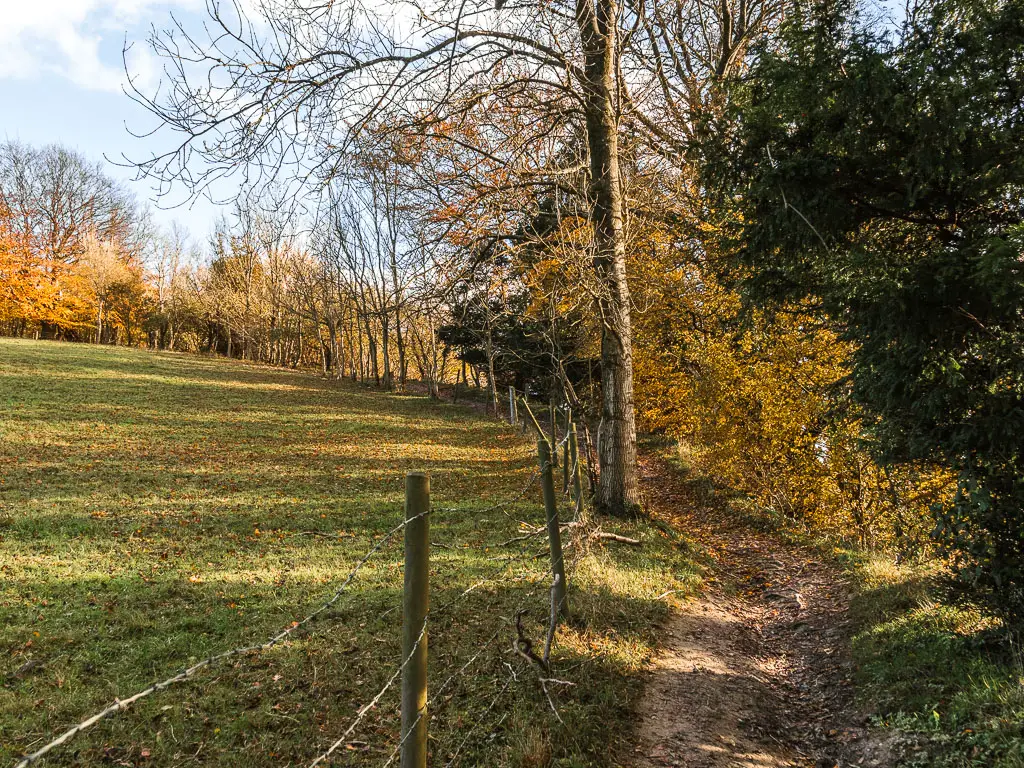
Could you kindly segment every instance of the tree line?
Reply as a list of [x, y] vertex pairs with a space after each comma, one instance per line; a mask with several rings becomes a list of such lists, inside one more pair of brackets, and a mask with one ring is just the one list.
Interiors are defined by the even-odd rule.
[[165, 229], [154, 226], [149, 212], [126, 189], [78, 153], [56, 145], [38, 149], [12, 141], [0, 147], [0, 330], [7, 335], [125, 345], [214, 354], [276, 365], [318, 367], [327, 375], [371, 382], [392, 389], [402, 389], [411, 376], [429, 383], [432, 394], [455, 373], [452, 352], [438, 343], [435, 328], [441, 326], [441, 305], [424, 268], [399, 241], [403, 240], [408, 218], [376, 176], [357, 192], [352, 189], [311, 234], [295, 227], [269, 197], [248, 205], [238, 204], [215, 223], [204, 244], [176, 223]]

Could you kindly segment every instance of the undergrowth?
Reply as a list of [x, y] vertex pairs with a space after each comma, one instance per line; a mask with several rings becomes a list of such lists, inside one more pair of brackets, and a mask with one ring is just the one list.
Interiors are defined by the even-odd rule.
[[853, 640], [859, 696], [864, 707], [873, 713], [873, 722], [896, 738], [901, 765], [943, 768], [1018, 768], [1024, 764], [1024, 657], [1010, 633], [972, 604], [960, 602], [946, 589], [947, 577], [936, 564], [893, 565], [891, 559], [851, 553], [845, 558], [858, 586], [852, 606], [853, 617], [859, 629]]

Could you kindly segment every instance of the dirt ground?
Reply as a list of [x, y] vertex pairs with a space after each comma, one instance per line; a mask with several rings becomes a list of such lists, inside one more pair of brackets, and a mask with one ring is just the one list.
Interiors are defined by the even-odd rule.
[[641, 712], [639, 736], [632, 764], [637, 768], [681, 766], [685, 768], [884, 767], [894, 764], [890, 746], [870, 733], [853, 703], [849, 609], [850, 587], [839, 570], [815, 559], [814, 553], [748, 526], [704, 502], [663, 459], [647, 456], [641, 460], [645, 500], [653, 515], [700, 542], [714, 558], [702, 594], [676, 610], [666, 628], [666, 650], [655, 660]]

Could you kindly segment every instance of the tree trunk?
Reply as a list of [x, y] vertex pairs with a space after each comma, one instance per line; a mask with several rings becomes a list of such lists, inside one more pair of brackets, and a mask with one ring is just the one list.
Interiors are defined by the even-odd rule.
[[359, 380], [365, 382], [368, 377], [367, 356], [364, 347], [362, 331], [359, 332]]
[[392, 246], [391, 253], [391, 271], [394, 290], [394, 314], [396, 334], [396, 344], [398, 355], [398, 391], [404, 391], [407, 379], [407, 368], [405, 342], [403, 334], [401, 313], [402, 299], [401, 292], [399, 288], [399, 277], [397, 267], [397, 260], [395, 256], [396, 249]]
[[595, 247], [594, 268], [603, 285], [599, 300], [600, 315], [603, 319], [601, 349], [602, 393], [602, 428], [599, 460], [600, 474], [597, 509], [610, 514], [625, 514], [636, 510], [640, 502], [636, 460], [636, 435], [632, 367], [632, 336], [629, 294], [626, 275], [623, 191], [618, 149], [618, 113], [615, 94], [618, 56], [618, 6], [615, 0], [578, 0], [577, 15], [584, 55], [585, 106], [591, 176], [590, 189]]
[[320, 345], [322, 372], [325, 379], [329, 376], [330, 362], [330, 348], [328, 343], [324, 341], [322, 334], [321, 328], [318, 326], [316, 330], [317, 335], [317, 339]]
[[374, 381], [374, 386], [380, 387], [381, 382], [379, 368], [377, 342], [375, 337], [372, 332], [372, 328], [368, 319], [365, 321], [367, 334], [367, 349], [369, 358], [368, 363], [368, 376], [372, 376]]
[[382, 343], [383, 369], [383, 380], [384, 388], [389, 390], [393, 389], [393, 384], [390, 355], [390, 324], [386, 306], [381, 315]]
[[[439, 399], [440, 395], [439, 380], [439, 368], [437, 350], [437, 338], [435, 330], [433, 316], [429, 315], [428, 319], [429, 327], [428, 325], [430, 343], [429, 378], [429, 396], [434, 399]], [[403, 378], [403, 388], [404, 390], [406, 372], [403, 370], [402, 374]], [[404, 359], [402, 364], [404, 367]]]
[[[340, 378], [340, 374], [338, 370], [338, 344], [336, 327], [334, 322], [326, 322], [328, 333], [330, 348], [330, 362], [334, 369], [334, 378]], [[325, 371], [325, 377], [329, 374], [330, 365]]]
[[398, 391], [404, 391], [406, 386], [407, 380], [408, 366], [406, 353], [405, 338], [403, 333], [401, 320], [400, 307], [396, 305], [395, 312], [395, 326], [396, 346], [398, 357]]
[[335, 321], [333, 328], [335, 329], [333, 333], [335, 373], [335, 378], [341, 380], [344, 376], [344, 343], [342, 330], [339, 324]]

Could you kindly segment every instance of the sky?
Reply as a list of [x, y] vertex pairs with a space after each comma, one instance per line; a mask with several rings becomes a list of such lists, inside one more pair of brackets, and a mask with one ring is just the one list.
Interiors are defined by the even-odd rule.
[[140, 133], [154, 129], [156, 119], [121, 91], [126, 81], [122, 53], [126, 40], [131, 46], [127, 64], [144, 92], [151, 92], [159, 80], [159, 64], [144, 42], [152, 25], [165, 29], [173, 14], [189, 27], [199, 25], [204, 17], [205, 0], [0, 0], [0, 140], [15, 139], [36, 146], [55, 142], [76, 149], [92, 161], [100, 161], [111, 176], [124, 180], [140, 200], [148, 201], [158, 224], [166, 227], [175, 219], [187, 227], [198, 242], [204, 240], [221, 209], [205, 200], [168, 210], [167, 205], [184, 200], [182, 189], [171, 200], [155, 201], [151, 182], [133, 181], [135, 169], [118, 167], [115, 163], [124, 162], [122, 155], [137, 159], [169, 149], [170, 134], [144, 139], [134, 138], [129, 131]]

